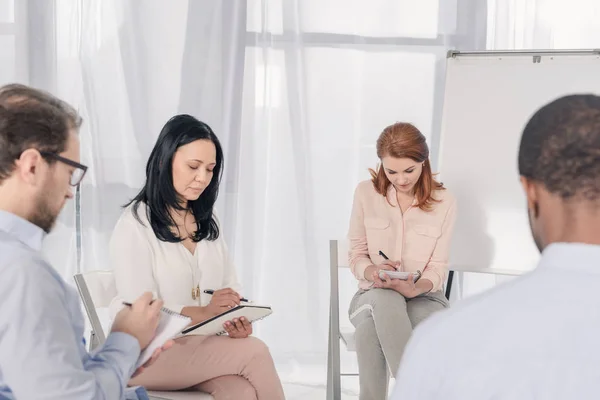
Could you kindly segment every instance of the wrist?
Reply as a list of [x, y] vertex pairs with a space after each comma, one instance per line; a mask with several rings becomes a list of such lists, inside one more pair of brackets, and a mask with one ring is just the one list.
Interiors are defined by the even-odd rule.
[[187, 306], [182, 309], [181, 314], [192, 318], [192, 325], [200, 322], [204, 321], [212, 316], [207, 307], [205, 306]]
[[428, 293], [429, 292], [433, 290], [433, 283], [428, 279], [420, 279], [415, 285], [415, 287], [419, 293], [419, 295]]
[[211, 318], [217, 314], [213, 312], [209, 306], [199, 306], [198, 309], [198, 314], [201, 319], [204, 320]]
[[363, 273], [363, 278], [368, 281], [373, 282], [373, 278], [372, 276], [375, 265], [370, 265], [366, 267]]

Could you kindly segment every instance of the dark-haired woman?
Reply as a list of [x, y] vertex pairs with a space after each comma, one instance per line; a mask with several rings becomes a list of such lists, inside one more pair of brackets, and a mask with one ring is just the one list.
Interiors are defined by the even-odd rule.
[[[410, 123], [397, 123], [384, 129], [377, 141], [377, 154], [381, 161], [377, 171], [371, 170], [372, 179], [358, 184], [355, 194], [348, 236], [350, 243], [349, 264], [359, 283], [359, 289], [352, 300], [349, 309], [350, 320], [356, 328], [355, 338], [359, 369], [360, 400], [386, 400], [389, 376], [396, 376], [404, 348], [415, 326], [435, 312], [449, 306], [441, 290], [447, 273], [449, 247], [456, 215], [456, 203], [454, 198], [433, 176], [429, 162], [429, 152], [424, 135]], [[418, 280], [380, 279], [380, 270], [422, 273]]]
[[[200, 322], [239, 304], [241, 296], [236, 271], [229, 257], [218, 220], [213, 213], [223, 167], [223, 154], [219, 141], [209, 126], [188, 115], [178, 115], [169, 120], [163, 128], [147, 163], [145, 184], [141, 191], [126, 207], [114, 230], [110, 245], [110, 254], [119, 296], [113, 301], [111, 309], [114, 313], [122, 302], [137, 298], [143, 292], [150, 291], [163, 300], [166, 307], [192, 318], [192, 323]], [[153, 390], [170, 390], [191, 389], [210, 393], [217, 399], [284, 399], [283, 390], [267, 346], [261, 340], [251, 337], [252, 327], [246, 320], [234, 320], [224, 326], [229, 336], [187, 336], [175, 340], [175, 345], [151, 366], [131, 381], [130, 385], [141, 385]], [[216, 290], [213, 296], [203, 292], [207, 289]]]

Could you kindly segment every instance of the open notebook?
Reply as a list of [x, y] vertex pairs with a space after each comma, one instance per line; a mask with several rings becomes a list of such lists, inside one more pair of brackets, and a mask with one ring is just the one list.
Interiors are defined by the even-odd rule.
[[246, 303], [243, 303], [235, 307], [216, 316], [197, 324], [190, 326], [182, 331], [183, 334], [198, 335], [216, 335], [225, 333], [223, 326], [225, 322], [230, 321], [236, 318], [245, 317], [251, 323], [262, 319], [271, 314], [273, 310], [268, 306], [263, 306]]
[[136, 369], [138, 368], [149, 360], [155, 350], [163, 346], [168, 340], [173, 338], [178, 334], [191, 322], [191, 318], [180, 314], [176, 312], [163, 307], [161, 310], [161, 315], [155, 336], [148, 346], [141, 352], [136, 365]]

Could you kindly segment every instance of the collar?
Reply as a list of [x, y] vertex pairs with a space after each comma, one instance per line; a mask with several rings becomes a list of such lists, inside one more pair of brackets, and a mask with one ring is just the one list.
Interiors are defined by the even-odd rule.
[[0, 230], [15, 238], [22, 243], [36, 251], [41, 251], [43, 239], [45, 238], [46, 234], [40, 227], [16, 215], [0, 209]]
[[[397, 196], [397, 192], [393, 185], [390, 182], [387, 192], [386, 197], [388, 201], [392, 206], [397, 207], [398, 205]], [[417, 203], [416, 195], [413, 199], [412, 206], [416, 205]]]
[[553, 243], [545, 248], [542, 255], [540, 266], [560, 269], [564, 269], [565, 273], [577, 271], [600, 274], [600, 245], [596, 245], [580, 243]]

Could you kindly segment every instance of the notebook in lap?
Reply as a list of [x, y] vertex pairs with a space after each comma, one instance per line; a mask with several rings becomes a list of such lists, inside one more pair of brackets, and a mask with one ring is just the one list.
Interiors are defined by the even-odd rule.
[[226, 333], [222, 325], [226, 322], [237, 318], [244, 317], [251, 323], [262, 319], [273, 313], [271, 307], [245, 303], [243, 303], [235, 307], [216, 316], [197, 324], [191, 326], [183, 330], [181, 334], [200, 335], [216, 335]]

